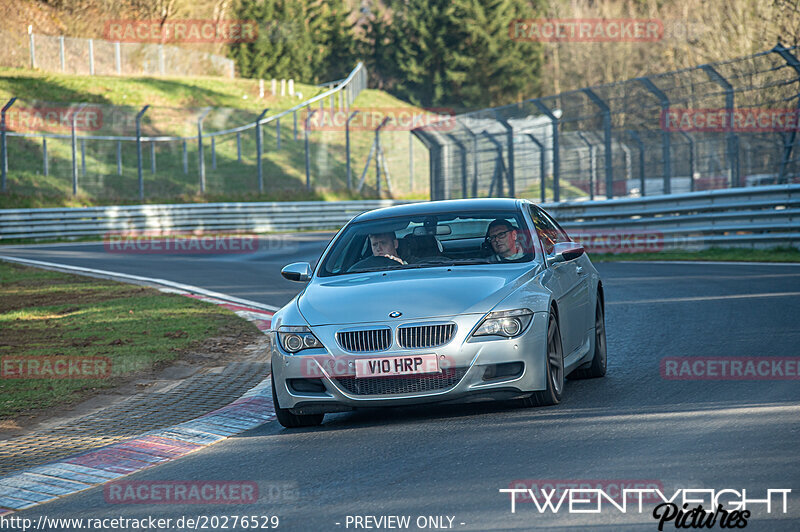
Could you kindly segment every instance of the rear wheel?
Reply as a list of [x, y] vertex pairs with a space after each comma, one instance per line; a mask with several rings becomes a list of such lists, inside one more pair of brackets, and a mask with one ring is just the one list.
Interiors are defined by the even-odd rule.
[[562, 395], [564, 383], [563, 356], [562, 346], [558, 322], [554, 314], [550, 313], [547, 334], [547, 354], [546, 373], [547, 389], [535, 392], [529, 397], [522, 399], [523, 405], [532, 407], [537, 406], [547, 406], [554, 405], [559, 403]]
[[300, 415], [291, 413], [288, 409], [281, 408], [278, 403], [276, 392], [274, 374], [271, 378], [273, 404], [277, 419], [282, 426], [288, 428], [297, 428], [302, 427], [317, 426], [321, 424], [325, 414], [318, 414]]
[[587, 366], [576, 369], [570, 376], [571, 379], [583, 379], [603, 377], [606, 373], [607, 369], [607, 349], [603, 307], [598, 296], [596, 307], [595, 330], [595, 346], [593, 359]]

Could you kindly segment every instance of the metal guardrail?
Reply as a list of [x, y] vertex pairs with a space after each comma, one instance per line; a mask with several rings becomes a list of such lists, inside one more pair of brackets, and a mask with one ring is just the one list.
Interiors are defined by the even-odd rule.
[[[708, 247], [719, 245], [800, 245], [800, 185], [778, 185], [612, 200], [541, 204], [571, 233], [658, 233], [666, 246]], [[319, 202], [225, 203], [169, 205], [145, 205], [75, 208], [21, 209], [0, 210], [0, 241], [14, 239], [45, 239], [96, 236], [122, 232], [141, 232], [237, 231], [258, 232], [338, 229], [358, 213], [376, 208], [412, 202], [393, 200], [368, 200], [364, 201]]]

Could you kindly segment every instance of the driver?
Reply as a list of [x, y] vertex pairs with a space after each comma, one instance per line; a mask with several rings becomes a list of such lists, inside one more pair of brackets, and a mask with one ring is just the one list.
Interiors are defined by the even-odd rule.
[[386, 232], [384, 233], [380, 233], [370, 234], [369, 237], [372, 253], [376, 257], [385, 257], [396, 261], [402, 264], [408, 264], [400, 258], [397, 250], [399, 245], [399, 243], [394, 232]]
[[486, 235], [486, 240], [491, 246], [495, 253], [489, 258], [490, 262], [498, 263], [501, 262], [513, 262], [521, 260], [528, 260], [531, 256], [525, 253], [518, 240], [518, 230], [511, 223], [504, 219], [496, 219], [489, 224]]

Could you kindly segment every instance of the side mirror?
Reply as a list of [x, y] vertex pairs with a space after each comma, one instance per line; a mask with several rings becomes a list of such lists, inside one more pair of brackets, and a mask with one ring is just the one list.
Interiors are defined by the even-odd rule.
[[561, 242], [554, 245], [553, 252], [548, 257], [549, 262], [554, 263], [570, 261], [579, 257], [585, 253], [585, 249], [582, 245], [574, 242]]
[[299, 282], [307, 282], [311, 279], [312, 273], [310, 264], [306, 262], [296, 262], [298, 263], [293, 263], [286, 266], [281, 270], [281, 275], [287, 280]]

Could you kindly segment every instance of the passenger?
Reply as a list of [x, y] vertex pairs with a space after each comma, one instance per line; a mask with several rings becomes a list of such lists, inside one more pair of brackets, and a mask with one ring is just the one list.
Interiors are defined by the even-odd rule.
[[526, 254], [518, 240], [519, 232], [511, 223], [504, 219], [496, 219], [490, 223], [487, 229], [486, 240], [491, 246], [495, 253], [489, 258], [490, 262], [498, 263], [503, 262], [512, 262], [530, 259], [530, 254]]

